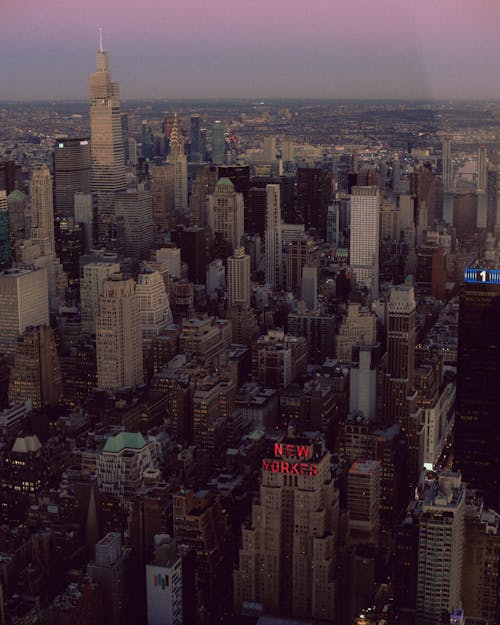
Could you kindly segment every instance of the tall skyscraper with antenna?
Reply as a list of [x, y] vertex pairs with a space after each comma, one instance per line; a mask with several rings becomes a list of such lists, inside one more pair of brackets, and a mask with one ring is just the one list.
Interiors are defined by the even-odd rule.
[[184, 139], [179, 124], [177, 114], [175, 114], [174, 121], [170, 137], [170, 149], [167, 161], [175, 166], [174, 178], [175, 194], [174, 202], [176, 214], [183, 216], [187, 215], [188, 205], [188, 186], [187, 163], [184, 147]]
[[99, 29], [99, 49], [96, 55], [96, 71], [89, 76], [90, 89], [91, 166], [91, 190], [97, 198], [97, 236], [99, 243], [112, 247], [114, 236], [114, 196], [116, 192], [124, 190], [126, 186], [123, 142], [121, 121], [119, 84], [111, 81], [109, 65], [109, 53], [103, 50], [102, 39], [102, 29]]

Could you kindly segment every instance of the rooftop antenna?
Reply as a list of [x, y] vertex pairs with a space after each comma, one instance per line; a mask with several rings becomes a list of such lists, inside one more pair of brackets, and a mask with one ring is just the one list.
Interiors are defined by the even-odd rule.
[[102, 34], [102, 27], [99, 27], [99, 52], [103, 52]]

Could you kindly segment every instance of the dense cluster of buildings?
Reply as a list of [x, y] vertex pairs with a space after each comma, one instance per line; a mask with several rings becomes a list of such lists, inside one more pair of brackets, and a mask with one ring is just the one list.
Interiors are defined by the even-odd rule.
[[207, 130], [202, 115], [166, 115], [155, 133], [151, 119], [132, 129], [101, 41], [90, 83], [90, 133], [55, 139], [50, 162], [26, 164], [5, 159], [0, 168], [0, 625], [113, 625], [310, 624], [493, 625], [500, 622], [500, 237], [499, 152], [478, 145], [474, 180], [460, 178], [450, 136], [428, 149], [390, 151], [378, 158], [352, 150], [332, 159], [324, 152], [295, 149], [291, 137], [265, 134], [259, 147], [241, 145], [229, 125], [217, 118]]

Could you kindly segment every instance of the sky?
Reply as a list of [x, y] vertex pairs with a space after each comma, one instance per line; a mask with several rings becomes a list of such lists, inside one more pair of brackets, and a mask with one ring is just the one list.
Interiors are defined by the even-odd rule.
[[104, 48], [110, 52], [112, 79], [120, 83], [122, 99], [147, 98], [401, 98], [405, 99], [500, 98], [500, 0], [197, 0], [0, 0], [0, 100], [87, 99], [89, 73], [94, 70], [99, 26], [104, 30]]

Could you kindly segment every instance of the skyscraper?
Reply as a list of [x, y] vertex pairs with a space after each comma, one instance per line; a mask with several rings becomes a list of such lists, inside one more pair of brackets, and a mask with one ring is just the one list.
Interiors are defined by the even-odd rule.
[[90, 142], [88, 137], [81, 138], [62, 138], [56, 139], [53, 158], [54, 162], [55, 206], [55, 214], [59, 217], [74, 217], [74, 196], [76, 192], [90, 193]]
[[55, 256], [54, 224], [53, 200], [52, 191], [52, 184], [49, 167], [39, 167], [34, 170], [30, 182], [30, 190], [32, 214], [31, 235], [32, 242], [40, 246], [39, 256]]
[[152, 197], [153, 219], [155, 232], [164, 232], [175, 227], [177, 221], [175, 209], [175, 166], [171, 163], [165, 163], [161, 165], [156, 165], [152, 167]]
[[0, 353], [12, 355], [15, 351], [18, 337], [23, 333], [28, 326], [49, 325], [49, 317], [47, 271], [43, 269], [34, 270], [30, 269], [10, 269], [0, 274], [0, 318]]
[[143, 356], [141, 336], [141, 326], [138, 301], [133, 280], [125, 278], [122, 274], [116, 273], [105, 280], [99, 304], [99, 310], [96, 320], [97, 371], [99, 387], [108, 390], [115, 390], [123, 386], [135, 387], [143, 383]]
[[362, 187], [357, 186], [352, 188], [351, 199], [350, 240], [350, 264], [354, 277], [356, 285], [366, 288], [372, 298], [376, 298], [378, 294], [379, 280], [379, 233], [380, 211], [380, 195], [378, 187], [374, 186]]
[[452, 609], [461, 606], [462, 563], [464, 546], [465, 498], [465, 485], [457, 473], [442, 473], [425, 497], [419, 528], [417, 587], [417, 623], [424, 625], [435, 625], [444, 611], [448, 612]]
[[250, 256], [246, 254], [243, 247], [237, 247], [233, 255], [227, 259], [227, 284], [228, 306], [238, 305], [246, 309], [250, 307], [250, 291], [251, 287], [250, 276]]
[[0, 189], [0, 270], [11, 266], [10, 224], [10, 217], [8, 208], [6, 191]]
[[443, 189], [445, 193], [454, 191], [454, 177], [452, 156], [451, 149], [452, 141], [450, 137], [444, 137], [442, 144], [442, 167]]
[[96, 318], [99, 308], [99, 301], [102, 294], [105, 279], [115, 273], [120, 271], [119, 263], [96, 262], [85, 264], [82, 271], [83, 275], [81, 282], [81, 314], [82, 332], [91, 334], [95, 334], [96, 329], [95, 326]]
[[464, 281], [460, 291], [458, 339], [456, 411], [454, 454], [454, 468], [461, 472], [465, 481], [484, 494], [487, 504], [497, 508], [500, 503], [500, 433], [498, 408], [500, 400], [500, 270], [492, 269], [479, 261], [465, 270]]
[[297, 204], [296, 217], [298, 223], [304, 223], [306, 230], [310, 228], [315, 228], [318, 235], [325, 240], [327, 239], [327, 215], [332, 193], [330, 173], [320, 168], [299, 168], [297, 174]]
[[170, 308], [168, 296], [165, 289], [165, 284], [161, 275], [158, 271], [152, 270], [150, 266], [146, 266], [139, 272], [136, 293], [138, 299], [141, 324], [143, 350], [148, 352], [151, 347], [151, 343], [154, 337], [159, 335], [172, 321], [172, 314]]
[[191, 162], [199, 162], [204, 159], [202, 159], [200, 147], [200, 114], [194, 114], [191, 116], [190, 139], [191, 148], [190, 151], [190, 158]]
[[118, 83], [111, 81], [108, 52], [104, 51], [102, 45], [102, 33], [100, 33], [99, 48], [96, 55], [96, 71], [90, 75], [90, 119], [91, 141], [90, 164], [91, 190], [97, 197], [97, 236], [99, 243], [110, 246], [114, 238], [114, 194], [125, 189], [126, 185], [122, 129], [120, 111], [120, 96]]
[[179, 124], [177, 114], [175, 114], [174, 121], [170, 137], [170, 148], [167, 160], [174, 165], [175, 169], [174, 176], [174, 205], [177, 216], [186, 217], [188, 208], [188, 186], [187, 163], [184, 148], [184, 139]]
[[115, 195], [115, 216], [117, 239], [117, 249], [120, 254], [138, 260], [149, 258], [153, 243], [153, 216], [151, 191], [138, 188], [130, 188]]
[[214, 192], [209, 198], [209, 205], [210, 225], [213, 235], [220, 234], [225, 241], [230, 245], [233, 251], [240, 245], [242, 237], [244, 233], [244, 204], [243, 195], [235, 191], [234, 184], [227, 178], [220, 178], [216, 184]]
[[276, 137], [274, 136], [264, 136], [264, 141], [263, 160], [266, 162], [272, 162], [276, 161], [277, 152]]
[[281, 218], [280, 195], [280, 188], [279, 184], [268, 184], [266, 187], [266, 219], [265, 242], [265, 276], [266, 284], [275, 289], [280, 287], [282, 283], [283, 264], [282, 251], [282, 231]]
[[18, 341], [9, 385], [9, 403], [14, 404], [22, 404], [29, 400], [34, 408], [39, 408], [47, 406], [56, 406], [61, 398], [62, 390], [62, 383], [60, 366], [53, 330], [46, 325], [28, 327]]
[[306, 618], [333, 620], [335, 611], [335, 558], [339, 503], [330, 468], [330, 454], [320, 445], [314, 445], [305, 440], [290, 438], [274, 445], [274, 455], [265, 456], [262, 461], [262, 480], [258, 499], [254, 500], [252, 508], [252, 523], [242, 527], [242, 544], [239, 554], [239, 564], [233, 575], [235, 612], [240, 613], [246, 602], [263, 604], [266, 611]]
[[212, 126], [212, 149], [211, 160], [213, 164], [220, 164], [224, 163], [225, 135], [225, 129], [223, 124], [221, 120], [216, 120]]

